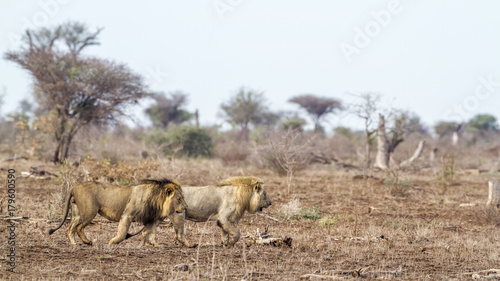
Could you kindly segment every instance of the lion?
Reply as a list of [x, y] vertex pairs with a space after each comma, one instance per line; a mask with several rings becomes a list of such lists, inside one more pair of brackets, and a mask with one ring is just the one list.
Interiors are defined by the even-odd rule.
[[[184, 225], [174, 224], [180, 220], [176, 217], [183, 217], [187, 207], [179, 183], [168, 179], [156, 180], [147, 179], [134, 186], [118, 186], [95, 182], [85, 182], [77, 185], [70, 189], [65, 199], [65, 207], [62, 222], [55, 228], [49, 230], [49, 236], [62, 226], [68, 214], [70, 202], [72, 206], [72, 220], [67, 230], [67, 234], [71, 244], [75, 244], [75, 232], [85, 244], [92, 245], [91, 241], [85, 236], [84, 229], [93, 219], [97, 213], [110, 220], [119, 222], [118, 229], [116, 236], [110, 240], [109, 244], [117, 244], [128, 238], [138, 234], [142, 231], [144, 237], [144, 244], [149, 244], [157, 247], [161, 247], [156, 240], [156, 227], [159, 222], [167, 217], [173, 222], [176, 233], [176, 239], [188, 248], [197, 246], [188, 242], [184, 237]], [[145, 226], [141, 231], [132, 235], [126, 233], [134, 220], [141, 223]]]
[[[269, 207], [272, 203], [264, 189], [264, 185], [261, 179], [254, 177], [233, 177], [225, 180], [214, 186], [182, 186], [185, 201], [189, 207], [186, 211], [185, 219], [196, 222], [203, 222], [209, 220], [216, 220], [221, 230], [221, 238], [223, 246], [231, 247], [240, 239], [240, 232], [235, 224], [239, 221], [246, 211], [253, 214], [265, 208]], [[184, 223], [182, 216], [176, 218], [182, 221], [177, 223], [180, 225]]]

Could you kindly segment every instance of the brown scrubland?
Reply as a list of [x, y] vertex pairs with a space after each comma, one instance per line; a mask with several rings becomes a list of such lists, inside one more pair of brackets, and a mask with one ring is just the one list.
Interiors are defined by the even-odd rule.
[[[177, 157], [175, 153], [166, 156], [134, 137], [134, 133], [98, 135], [89, 131], [76, 140], [70, 158], [61, 165], [52, 164], [42, 151], [36, 156], [15, 154], [16, 145], [2, 144], [0, 175], [5, 182], [9, 169], [16, 169], [16, 219], [8, 220], [6, 183], [1, 190], [0, 244], [2, 249], [0, 279], [115, 280], [328, 280], [357, 278], [411, 280], [463, 280], [483, 278], [498, 278], [500, 271], [500, 212], [494, 207], [486, 206], [488, 195], [488, 181], [498, 179], [498, 140], [453, 146], [428, 137], [422, 155], [408, 167], [383, 169], [364, 169], [364, 161], [357, 151], [363, 142], [340, 135], [311, 137], [305, 133], [295, 142], [274, 140], [274, 149], [268, 140], [276, 135], [270, 134], [243, 142], [218, 137], [214, 156], [210, 158]], [[188, 248], [176, 241], [173, 227], [168, 219], [159, 225], [157, 240], [164, 248], [142, 246], [140, 235], [110, 247], [107, 242], [115, 235], [117, 224], [98, 216], [85, 230], [93, 245], [70, 245], [64, 230], [49, 236], [47, 232], [60, 222], [64, 195], [68, 188], [81, 181], [95, 180], [116, 184], [134, 184], [145, 178], [172, 178], [184, 185], [208, 185], [232, 176], [256, 176], [264, 181], [266, 191], [273, 203], [271, 207], [256, 215], [246, 214], [238, 224], [242, 237], [232, 249], [220, 246], [219, 230], [215, 222], [186, 223], [186, 238], [200, 245], [196, 248]], [[8, 227], [15, 220], [16, 249], [16, 273], [7, 272]], [[393, 152], [394, 162], [400, 162], [411, 157], [421, 138], [410, 137]], [[130, 232], [139, 231], [140, 225], [133, 222]], [[265, 243], [267, 237], [280, 243]]]

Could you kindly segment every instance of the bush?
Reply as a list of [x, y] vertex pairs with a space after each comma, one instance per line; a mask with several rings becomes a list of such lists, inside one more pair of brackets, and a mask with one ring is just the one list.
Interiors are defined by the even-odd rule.
[[299, 215], [301, 219], [318, 220], [322, 217], [322, 213], [318, 210], [316, 206], [313, 206], [313, 207], [309, 209], [305, 208], [300, 211]]
[[299, 199], [292, 195], [292, 199], [286, 204], [281, 207], [281, 212], [284, 217], [285, 220], [288, 220], [292, 218], [298, 217], [301, 211]]
[[212, 138], [206, 129], [188, 126], [170, 126], [167, 131], [155, 130], [145, 135], [144, 140], [149, 145], [157, 145], [164, 155], [172, 155], [178, 152], [183, 156], [192, 157], [211, 157], [213, 154], [214, 144], [213, 146]]
[[86, 181], [100, 181], [114, 184], [127, 185], [140, 182], [138, 180], [151, 178], [153, 172], [158, 171], [160, 167], [158, 163], [150, 161], [127, 162], [121, 161], [117, 163], [112, 163], [107, 159], [100, 161], [91, 156], [87, 156], [82, 160], [73, 164], [65, 162], [60, 166], [59, 175], [57, 180], [61, 182], [64, 193], [68, 189], [78, 183]]
[[328, 216], [326, 217], [325, 217], [320, 220], [319, 221], [319, 225], [324, 227], [335, 226], [337, 223], [335, 219], [335, 218]]
[[224, 164], [228, 164], [240, 162], [245, 161], [250, 153], [248, 146], [246, 143], [231, 141], [225, 141], [217, 144], [216, 151], [216, 156], [223, 161]]

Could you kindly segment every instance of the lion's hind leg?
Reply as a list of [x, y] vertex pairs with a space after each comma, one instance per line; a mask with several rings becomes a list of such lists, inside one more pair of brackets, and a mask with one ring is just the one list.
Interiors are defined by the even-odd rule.
[[133, 217], [124, 214], [121, 218], [118, 226], [118, 230], [116, 236], [109, 241], [109, 245], [116, 244], [120, 243], [121, 242], [126, 239], [127, 233], [133, 219]]
[[84, 217], [80, 216], [80, 220], [76, 223], [75, 229], [76, 227], [76, 232], [84, 244], [92, 245], [92, 242], [85, 236], [84, 229], [87, 225], [91, 222], [95, 215], [94, 216]]
[[73, 203], [72, 206], [72, 218], [69, 226], [67, 229], [67, 233], [70, 243], [74, 245], [76, 244], [75, 238], [76, 230], [76, 226], [79, 224], [80, 220], [80, 214], [77, 205]]
[[91, 223], [91, 222], [98, 213], [99, 209], [93, 201], [86, 198], [80, 198], [75, 194], [74, 196], [75, 202], [73, 202], [76, 208], [72, 208], [77, 210], [76, 214], [80, 215], [79, 216], [79, 220], [75, 220], [75, 225], [70, 229], [76, 229], [76, 232], [84, 244], [92, 245], [92, 243], [85, 235], [84, 230], [87, 225]]
[[162, 248], [163, 246], [159, 244], [156, 240], [157, 226], [159, 222], [154, 222], [152, 223], [146, 224], [144, 229], [143, 231], [144, 245], [151, 245], [158, 248]]

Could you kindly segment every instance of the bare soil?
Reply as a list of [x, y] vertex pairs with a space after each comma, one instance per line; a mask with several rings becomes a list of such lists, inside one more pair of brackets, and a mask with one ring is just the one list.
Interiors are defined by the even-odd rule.
[[[475, 271], [482, 278], [489, 274], [481, 271], [500, 268], [500, 216], [498, 211], [484, 208], [488, 190], [487, 179], [498, 176], [489, 174], [467, 175], [458, 172], [453, 185], [444, 192], [437, 175], [427, 172], [399, 174], [400, 184], [390, 184], [384, 172], [373, 172], [368, 179], [353, 179], [360, 171], [334, 171], [328, 166], [312, 167], [297, 174], [290, 195], [286, 194], [286, 179], [271, 172], [242, 167], [234, 168], [216, 166], [200, 172], [207, 178], [215, 180], [225, 174], [258, 176], [264, 180], [273, 205], [261, 215], [245, 215], [238, 225], [243, 236], [262, 231], [268, 226], [272, 237], [293, 239], [292, 246], [255, 245], [250, 238], [241, 238], [233, 248], [227, 249], [220, 246], [218, 228], [214, 222], [200, 223], [189, 222], [186, 226], [187, 238], [200, 244], [199, 248], [189, 249], [175, 241], [173, 229], [166, 220], [160, 227], [158, 239], [163, 248], [142, 247], [140, 235], [127, 240], [116, 246], [108, 246], [108, 242], [116, 233], [117, 223], [108, 221], [98, 216], [86, 230], [87, 235], [94, 243], [91, 247], [81, 243], [75, 246], [70, 245], [65, 232], [66, 225], [50, 236], [46, 233], [60, 221], [62, 209], [60, 183], [53, 179], [20, 178], [21, 172], [29, 167], [30, 163], [16, 164], [16, 216], [25, 216], [31, 218], [16, 220], [16, 273], [7, 272], [9, 220], [0, 219], [0, 280], [43, 279], [74, 280], [309, 280], [350, 279], [359, 274], [367, 279], [428, 280], [469, 280]], [[286, 215], [285, 209], [294, 199], [302, 209], [315, 209], [321, 213], [321, 219], [307, 219], [299, 214]], [[6, 184], [0, 188], [1, 215], [7, 215]], [[0, 177], [4, 183], [10, 163], [2, 163]], [[57, 172], [55, 166], [44, 164], [47, 169]], [[459, 204], [479, 204], [465, 207]], [[134, 224], [133, 230], [139, 229], [140, 225]], [[191, 184], [197, 180], [184, 180]]]

